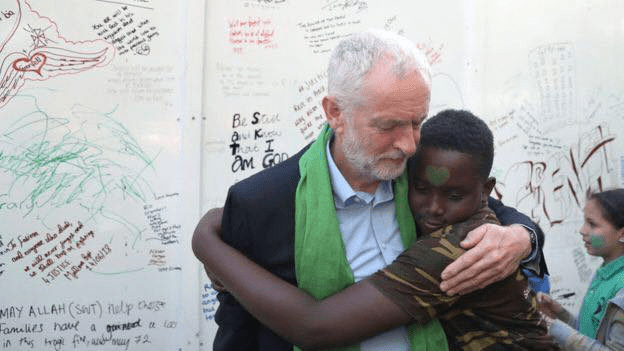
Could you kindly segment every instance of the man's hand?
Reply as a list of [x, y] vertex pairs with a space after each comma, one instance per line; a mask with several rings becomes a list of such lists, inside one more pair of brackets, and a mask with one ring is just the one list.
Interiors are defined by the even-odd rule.
[[[208, 211], [201, 219], [196, 228], [192, 240], [193, 250], [197, 258], [201, 261], [202, 255], [205, 255], [204, 250], [209, 243], [209, 239], [220, 238], [222, 229], [221, 225], [223, 213], [223, 208], [213, 208]], [[212, 283], [213, 288], [217, 291], [222, 292], [226, 291], [219, 279], [206, 267], [204, 265], [204, 268], [208, 276]]]
[[459, 294], [463, 295], [482, 288], [494, 282], [501, 280], [509, 275], [518, 268], [520, 261], [530, 254], [531, 250], [530, 236], [526, 229], [520, 225], [503, 226], [491, 224], [484, 224], [471, 231], [460, 244], [463, 248], [468, 250], [442, 272], [442, 281], [440, 288], [449, 295]]

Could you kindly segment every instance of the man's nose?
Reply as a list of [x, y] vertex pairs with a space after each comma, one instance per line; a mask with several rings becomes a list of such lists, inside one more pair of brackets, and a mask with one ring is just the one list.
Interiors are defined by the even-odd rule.
[[420, 128], [415, 128], [410, 124], [403, 128], [402, 128], [395, 144], [395, 148], [396, 147], [409, 157], [415, 153], [420, 137]]

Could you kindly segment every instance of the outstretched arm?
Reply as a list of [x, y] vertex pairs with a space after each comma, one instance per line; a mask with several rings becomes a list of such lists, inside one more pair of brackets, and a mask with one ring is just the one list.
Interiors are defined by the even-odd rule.
[[540, 292], [536, 294], [536, 298], [540, 311], [548, 317], [552, 319], [558, 319], [575, 328], [577, 323], [577, 318], [568, 310], [551, 297], [552, 296]]
[[411, 319], [410, 315], [379, 291], [369, 282], [365, 280], [327, 299], [319, 301], [260, 267], [236, 250], [222, 242], [218, 236], [221, 218], [220, 209], [212, 209], [201, 219], [193, 236], [192, 242], [193, 250], [196, 256], [212, 274], [218, 276], [224, 287], [253, 315], [261, 322], [289, 341], [303, 348], [313, 348], [348, 344], [371, 336], [388, 329], [408, 323]]
[[[528, 217], [512, 208], [504, 206], [500, 201], [490, 198], [489, 205], [502, 223], [507, 226], [491, 224], [485, 224], [470, 232], [461, 245], [467, 252], [445, 269], [442, 274], [441, 289], [449, 295], [464, 295], [484, 287], [494, 282], [504, 279], [517, 269], [521, 261], [527, 257], [538, 257], [534, 260], [539, 262], [540, 252], [532, 252], [531, 235], [525, 226], [534, 229], [534, 224]], [[538, 244], [535, 249], [539, 250]]]
[[[549, 325], [549, 334], [563, 349], [573, 351], [589, 350], [594, 351], [604, 351], [621, 350], [624, 346], [624, 310], [616, 303], [611, 302], [607, 304], [607, 309], [600, 323], [600, 328], [597, 334], [597, 339], [582, 334], [575, 328], [577, 321], [575, 317], [561, 305], [548, 295], [541, 293], [537, 293], [537, 299], [540, 311], [544, 313]], [[619, 291], [620, 296], [624, 293], [624, 289]], [[604, 339], [606, 344], [601, 344]]]

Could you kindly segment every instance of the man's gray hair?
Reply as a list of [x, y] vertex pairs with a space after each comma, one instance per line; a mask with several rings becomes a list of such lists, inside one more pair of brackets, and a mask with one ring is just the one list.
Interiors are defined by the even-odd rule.
[[411, 41], [404, 37], [387, 31], [373, 29], [352, 34], [340, 42], [332, 52], [328, 67], [328, 95], [336, 97], [339, 106], [350, 114], [356, 106], [366, 103], [362, 93], [362, 89], [365, 82], [365, 78], [370, 71], [382, 58], [389, 57], [392, 62], [392, 69], [399, 79], [415, 71], [419, 72], [428, 87], [431, 88], [431, 69], [426, 57]]

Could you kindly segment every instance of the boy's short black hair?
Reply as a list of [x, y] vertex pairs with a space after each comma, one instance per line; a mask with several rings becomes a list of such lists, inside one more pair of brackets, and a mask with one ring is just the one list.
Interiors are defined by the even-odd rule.
[[413, 162], [418, 159], [419, 152], [422, 148], [431, 147], [452, 151], [456, 151], [472, 155], [478, 163], [479, 175], [484, 179], [488, 178], [492, 167], [494, 151], [493, 135], [487, 124], [482, 120], [470, 112], [465, 110], [459, 110], [449, 109], [440, 112], [436, 115], [426, 120], [421, 128], [421, 137], [417, 152], [410, 161], [410, 166], [413, 167]]

